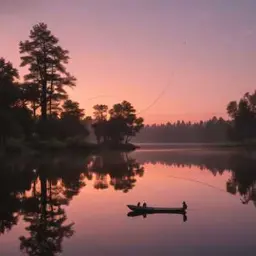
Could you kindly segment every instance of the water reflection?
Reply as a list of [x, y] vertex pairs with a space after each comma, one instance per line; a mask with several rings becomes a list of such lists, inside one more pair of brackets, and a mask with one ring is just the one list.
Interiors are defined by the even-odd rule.
[[134, 187], [136, 182], [136, 176], [142, 177], [144, 173], [144, 167], [137, 163], [136, 160], [124, 153], [114, 152], [105, 152], [98, 156], [93, 157], [93, 160], [90, 166], [90, 173], [96, 173], [96, 178], [94, 184], [94, 188], [99, 189], [106, 189], [110, 186], [113, 186], [115, 190], [120, 190], [126, 193]]
[[252, 200], [256, 208], [256, 157], [255, 153], [248, 154], [248, 152], [244, 152], [212, 151], [208, 151], [196, 150], [192, 151], [184, 150], [177, 150], [175, 151], [160, 151], [136, 152], [136, 159], [143, 164], [150, 163], [155, 164], [159, 163], [163, 165], [172, 166], [179, 168], [182, 167], [188, 167], [192, 169], [194, 166], [206, 171], [210, 171], [215, 177], [217, 174], [221, 175], [225, 172], [230, 172], [232, 177], [226, 181], [226, 191], [234, 195], [240, 194], [241, 198], [241, 202], [244, 204], [248, 204]]
[[160, 214], [167, 214], [172, 215], [177, 214], [182, 216], [183, 218], [183, 222], [186, 222], [187, 220], [187, 214], [185, 213], [164, 213], [150, 212], [152, 213], [148, 212], [149, 213], [137, 212], [131, 211], [127, 213], [127, 216], [130, 217], [135, 217], [142, 216], [144, 219], [147, 218], [147, 215]]
[[86, 180], [92, 180], [94, 175], [94, 187], [97, 189], [105, 189], [112, 185], [115, 190], [120, 190], [127, 192], [134, 187], [136, 180], [136, 176], [143, 176], [144, 168], [133, 159], [122, 153], [113, 152], [111, 153], [107, 152], [98, 156], [76, 155], [41, 155], [32, 159], [12, 158], [1, 159], [0, 164], [0, 202], [1, 206], [0, 213], [0, 234], [3, 234], [11, 230], [13, 226], [18, 224], [19, 219], [22, 218], [26, 224], [26, 235], [20, 236], [20, 250], [28, 255], [56, 255], [62, 252], [62, 242], [64, 238], [70, 238], [74, 233], [74, 223], [68, 223], [64, 207], [67, 206], [74, 196], [78, 195], [80, 191], [86, 184]]
[[[106, 152], [96, 156], [90, 156], [81, 154], [71, 155], [42, 155], [31, 158], [22, 158], [12, 157], [0, 159], [0, 236], [4, 235], [21, 221], [25, 223], [25, 230], [19, 238], [20, 250], [28, 255], [56, 255], [62, 252], [62, 246], [64, 239], [72, 237], [75, 232], [75, 223], [69, 221], [66, 212], [66, 207], [86, 186], [88, 182], [92, 183], [95, 190], [102, 190], [111, 188], [117, 191], [127, 193], [135, 187], [138, 177], [143, 177], [145, 164], [149, 163], [154, 164], [160, 163], [169, 166], [181, 167], [188, 166], [192, 171], [195, 166], [204, 171], [210, 172], [214, 176], [229, 172], [231, 177], [226, 181], [226, 192], [241, 196], [241, 203], [246, 204], [252, 200], [256, 206], [256, 160], [253, 155], [225, 152], [184, 151], [160, 152], [136, 152], [131, 155], [115, 152]], [[183, 215], [183, 221], [187, 221], [187, 216]], [[160, 187], [161, 184], [154, 184]]]

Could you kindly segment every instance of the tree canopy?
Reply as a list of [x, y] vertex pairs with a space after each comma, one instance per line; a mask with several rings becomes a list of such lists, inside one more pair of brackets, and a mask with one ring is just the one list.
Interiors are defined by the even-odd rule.
[[255, 91], [251, 94], [247, 92], [244, 95], [239, 101], [231, 101], [227, 106], [227, 112], [232, 121], [232, 126], [230, 132], [230, 138], [234, 140], [243, 140], [252, 139], [256, 138], [256, 91]]
[[33, 83], [40, 95], [40, 99], [39, 99], [41, 110], [41, 115], [42, 119], [47, 119], [47, 114], [51, 114], [53, 102], [58, 102], [67, 98], [67, 94], [63, 86], [75, 86], [76, 79], [67, 72], [66, 65], [69, 60], [68, 51], [63, 49], [59, 44], [58, 38], [54, 36], [45, 23], [40, 23], [35, 25], [30, 32], [29, 39], [30, 40], [20, 41], [21, 67], [28, 66], [29, 72], [24, 78], [26, 82]]
[[117, 104], [114, 104], [112, 108], [108, 111], [108, 107], [105, 105], [94, 105], [94, 120], [95, 120], [93, 125], [95, 133], [98, 143], [103, 142], [107, 142], [111, 141], [117, 143], [121, 143], [125, 142], [126, 143], [142, 129], [144, 125], [143, 122], [143, 118], [137, 117], [135, 108], [133, 107], [131, 103], [127, 101], [122, 102]]

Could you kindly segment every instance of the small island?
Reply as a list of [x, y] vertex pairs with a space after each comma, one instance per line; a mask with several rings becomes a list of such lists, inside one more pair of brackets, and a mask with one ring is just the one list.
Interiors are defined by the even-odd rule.
[[[58, 38], [54, 36], [45, 23], [40, 23], [32, 27], [29, 35], [29, 39], [20, 42], [19, 47], [21, 58], [20, 67], [27, 69], [27, 73], [21, 80], [18, 71], [11, 63], [0, 57], [0, 153], [31, 151], [32, 152], [76, 149], [89, 151], [110, 149], [115, 150], [130, 151], [138, 148], [130, 142], [131, 138], [137, 134], [143, 127], [143, 118], [137, 116], [136, 111], [130, 102], [124, 100], [120, 103], [114, 104], [111, 109], [106, 105], [98, 104], [93, 107], [94, 111], [93, 116], [86, 116], [84, 109], [81, 108], [78, 102], [71, 100], [67, 92], [66, 88], [72, 88], [76, 86], [76, 78], [67, 71], [67, 65], [70, 59], [69, 52], [60, 46]], [[93, 142], [87, 139], [91, 132], [96, 136]]]

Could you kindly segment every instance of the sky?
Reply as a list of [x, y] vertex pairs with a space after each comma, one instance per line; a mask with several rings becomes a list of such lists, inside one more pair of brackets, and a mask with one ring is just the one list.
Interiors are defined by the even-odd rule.
[[28, 39], [30, 28], [39, 22], [45, 22], [54, 35], [59, 38], [61, 46], [69, 51], [71, 59], [67, 67], [68, 71], [77, 78], [77, 87], [70, 92], [70, 97], [81, 104], [88, 116], [92, 114], [92, 106], [99, 103], [111, 106], [115, 103], [127, 100], [131, 102], [148, 124], [157, 123], [173, 122], [179, 119], [195, 121], [208, 119], [214, 115], [226, 117], [226, 106], [229, 101], [239, 99], [247, 91], [251, 92], [255, 90], [256, 44], [256, 0], [96, 0], [56, 1], [44, 0], [0, 0], [0, 29], [1, 33], [0, 56], [10, 61], [20, 70], [20, 74], [24, 76], [25, 70], [20, 67], [19, 42]]

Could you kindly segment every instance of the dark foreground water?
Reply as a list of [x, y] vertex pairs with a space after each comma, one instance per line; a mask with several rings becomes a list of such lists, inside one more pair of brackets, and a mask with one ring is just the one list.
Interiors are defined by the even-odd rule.
[[[256, 160], [253, 154], [233, 152], [198, 150], [179, 150], [158, 150], [138, 151], [129, 155], [109, 152], [98, 156], [70, 155], [54, 156], [42, 156], [31, 159], [6, 158], [1, 160], [0, 167], [0, 255], [94, 255], [232, 255], [256, 255]], [[164, 214], [158, 214], [134, 217], [127, 217], [129, 210], [125, 205], [145, 201], [149, 205], [167, 207], [179, 207], [184, 199], [188, 205], [187, 216]]]

